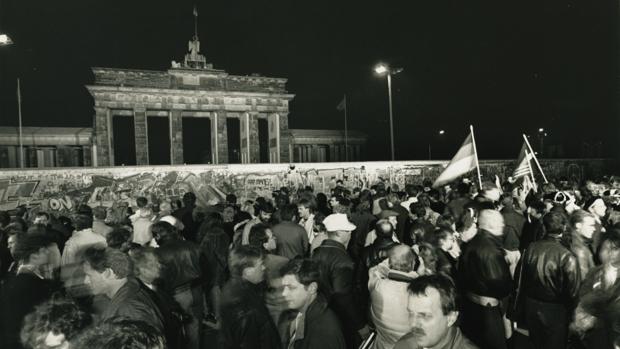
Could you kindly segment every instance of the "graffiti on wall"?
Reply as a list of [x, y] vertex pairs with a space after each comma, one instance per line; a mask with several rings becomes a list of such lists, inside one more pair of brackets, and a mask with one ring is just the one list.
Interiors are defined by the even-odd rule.
[[[154, 202], [180, 200], [186, 192], [196, 193], [199, 206], [206, 206], [223, 200], [228, 193], [234, 193], [240, 200], [253, 199], [260, 196], [269, 197], [274, 190], [284, 187], [294, 190], [308, 186], [319, 192], [327, 192], [336, 186], [336, 180], [342, 180], [346, 188], [368, 188], [379, 181], [402, 188], [407, 184], [421, 184], [424, 179], [435, 179], [447, 164], [440, 162], [404, 162], [370, 163], [301, 164], [290, 166], [285, 164], [259, 165], [130, 167], [106, 168], [88, 168], [65, 170], [34, 170], [0, 172], [0, 210], [11, 210], [23, 205], [31, 207], [35, 206], [52, 213], [59, 214], [70, 212], [80, 205], [115, 207], [126, 205], [133, 206], [137, 197], [143, 196]], [[548, 176], [564, 176], [579, 179], [587, 172], [605, 170], [604, 164], [595, 165], [591, 162], [557, 162], [542, 164]], [[512, 173], [514, 166], [513, 161], [482, 162], [481, 170], [483, 178], [492, 179], [497, 174], [503, 179]]]

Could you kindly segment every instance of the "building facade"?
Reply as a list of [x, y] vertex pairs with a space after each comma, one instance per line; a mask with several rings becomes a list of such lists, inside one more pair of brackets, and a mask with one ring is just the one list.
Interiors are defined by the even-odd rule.
[[[91, 166], [92, 138], [92, 128], [46, 127], [22, 127], [22, 142], [24, 158], [24, 167], [32, 168], [61, 167], [86, 167]], [[0, 127], [0, 168], [21, 168], [19, 131], [18, 127]]]
[[319, 162], [332, 162], [361, 161], [365, 160], [364, 153], [367, 139], [367, 135], [359, 131], [348, 131], [345, 138], [345, 132], [341, 130], [296, 129], [290, 129], [289, 151], [292, 163]]
[[[166, 71], [153, 71], [105, 68], [92, 68], [96, 81], [87, 87], [94, 100], [95, 115], [93, 124], [96, 159], [92, 162], [97, 166], [200, 163], [224, 164], [228, 163], [289, 162], [288, 126], [289, 102], [294, 96], [285, 90], [286, 79], [257, 76], [236, 76], [214, 68], [199, 51], [199, 42], [197, 36], [189, 43], [190, 50], [182, 63], [172, 62], [172, 67]], [[193, 139], [191, 143], [184, 139], [191, 134]], [[185, 154], [190, 149], [194, 155]], [[116, 137], [134, 139], [121, 140]]]

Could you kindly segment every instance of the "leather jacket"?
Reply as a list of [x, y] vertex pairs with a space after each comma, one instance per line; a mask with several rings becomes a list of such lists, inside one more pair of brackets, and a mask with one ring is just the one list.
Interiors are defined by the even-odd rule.
[[570, 248], [573, 253], [577, 258], [581, 275], [581, 279], [584, 280], [589, 271], [595, 266], [593, 256], [592, 240], [585, 237], [576, 232], [573, 232], [572, 237], [571, 248]]
[[502, 247], [501, 237], [494, 236], [490, 233], [484, 230], [479, 230], [475, 237], [463, 246], [458, 273], [460, 289], [465, 292], [472, 293], [476, 295], [501, 299], [509, 295], [513, 287], [511, 274]]
[[199, 285], [203, 278], [203, 274], [199, 247], [194, 243], [186, 240], [176, 239], [172, 239], [161, 243], [160, 247], [156, 249], [157, 254], [162, 265], [162, 270], [161, 279], [165, 290], [173, 295], [175, 288], [182, 286], [195, 286]]
[[379, 238], [373, 242], [373, 244], [364, 248], [362, 255], [363, 261], [367, 270], [385, 260], [388, 256], [388, 252], [391, 248], [398, 244], [390, 237], [385, 238]]
[[531, 244], [526, 251], [522, 259], [521, 293], [527, 297], [543, 302], [563, 304], [569, 307], [576, 306], [578, 299], [578, 294], [581, 282], [581, 275], [577, 259], [573, 253], [561, 243], [561, 236], [553, 235], [547, 235], [541, 240]]

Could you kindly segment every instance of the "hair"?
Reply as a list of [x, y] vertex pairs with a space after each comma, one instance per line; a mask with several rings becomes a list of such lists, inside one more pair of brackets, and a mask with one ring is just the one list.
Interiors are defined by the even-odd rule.
[[31, 235], [38, 234], [42, 235], [46, 235], [50, 236], [51, 239], [52, 237], [49, 233], [48, 235], [48, 231], [45, 225], [38, 223], [33, 225], [27, 229], [27, 234]]
[[529, 202], [527, 206], [535, 210], [536, 210], [537, 213], [541, 213], [542, 214], [545, 210], [546, 208], [544, 203], [540, 200], [531, 200], [533, 201]]
[[409, 294], [413, 296], [420, 296], [422, 295], [427, 296], [427, 290], [430, 288], [436, 289], [439, 293], [442, 311], [445, 316], [452, 312], [457, 310], [457, 292], [453, 281], [449, 277], [439, 274], [434, 275], [426, 275], [420, 276], [414, 279], [409, 283], [408, 290]]
[[391, 193], [387, 195], [386, 200], [391, 203], [397, 205], [395, 204], [400, 204], [400, 199], [398, 194], [396, 193]]
[[30, 234], [26, 232], [20, 232], [17, 234], [17, 238], [13, 254], [14, 260], [24, 262], [28, 261], [32, 254], [38, 253], [41, 248], [45, 248], [49, 246], [54, 242], [51, 237], [46, 234]]
[[[376, 222], [375, 227], [375, 231], [377, 238], [381, 237], [386, 238], [391, 238], [393, 234], [394, 230], [394, 229], [392, 225], [389, 221], [388, 219], [380, 219]], [[382, 228], [387, 225], [389, 228], [386, 232], [386, 230]]]
[[50, 219], [50, 215], [46, 212], [44, 211], [40, 211], [36, 213], [35, 217], [38, 217], [43, 216], [47, 218], [48, 220]]
[[120, 227], [115, 228], [107, 235], [106, 239], [108, 247], [121, 250], [123, 252], [129, 251], [129, 247], [132, 241], [132, 233], [128, 229]]
[[440, 241], [443, 240], [447, 239], [448, 237], [452, 235], [452, 231], [449, 230], [445, 228], [438, 228], [431, 233], [427, 240], [435, 247], [438, 248], [440, 247]]
[[136, 204], [139, 208], [143, 208], [147, 206], [148, 202], [147, 198], [141, 196], [136, 198]]
[[419, 218], [424, 218], [426, 214], [426, 209], [423, 203], [419, 202], [411, 203], [410, 205], [410, 209], [411, 213], [415, 215]]
[[294, 275], [300, 283], [305, 286], [309, 286], [313, 282], [319, 286], [321, 277], [320, 266], [319, 262], [311, 259], [292, 259], [280, 269], [280, 273], [282, 276], [289, 275]]
[[401, 244], [392, 247], [388, 252], [388, 256], [390, 268], [391, 269], [404, 272], [410, 272], [415, 270], [415, 263], [417, 259], [417, 255], [415, 253], [408, 245]]
[[453, 230], [453, 225], [455, 224], [455, 220], [451, 213], [445, 213], [444, 214], [438, 217], [436, 221], [436, 226], [439, 228], [445, 228], [451, 230]]
[[218, 212], [209, 212], [206, 216], [200, 225], [198, 229], [197, 238], [197, 242], [200, 243], [209, 232], [217, 228], [223, 228], [224, 224], [224, 220], [223, 215]]
[[570, 224], [573, 228], [577, 223], [582, 223], [586, 217], [589, 217], [594, 218], [594, 215], [591, 213], [582, 209], [578, 209], [580, 210], [575, 210], [570, 216]]
[[[256, 213], [258, 214], [261, 212], [270, 213], [274, 213], [275, 211], [275, 209], [272, 203], [270, 202], [265, 201], [260, 203], [259, 203], [256, 208]], [[257, 201], [258, 203], [258, 198]]]
[[104, 272], [108, 268], [112, 270], [119, 279], [130, 276], [133, 268], [131, 259], [128, 255], [118, 250], [107, 247], [106, 248], [100, 247], [89, 247], [84, 253], [84, 262], [88, 263], [90, 267], [100, 273]]
[[236, 204], [237, 202], [237, 198], [235, 194], [234, 194], [231, 193], [226, 195], [226, 202], [232, 204]]
[[249, 237], [249, 245], [257, 247], [262, 249], [263, 244], [267, 242], [269, 239], [267, 235], [267, 230], [270, 229], [268, 225], [259, 223], [252, 226], [250, 230]]
[[94, 218], [101, 220], [104, 220], [107, 216], [107, 209], [104, 207], [100, 206], [93, 208], [93, 214]]
[[251, 267], [259, 260], [263, 259], [264, 257], [262, 250], [253, 246], [243, 245], [244, 246], [239, 246], [230, 251], [228, 258], [228, 264], [231, 276], [236, 277], [242, 277], [243, 272], [246, 268]]
[[515, 200], [511, 193], [505, 193], [500, 196], [500, 203], [505, 207], [515, 208], [514, 207], [514, 202]]
[[162, 265], [156, 253], [154, 248], [148, 247], [141, 247], [131, 251], [130, 256], [133, 263], [133, 273], [136, 278], [147, 284], [153, 284], [155, 280], [161, 276]]
[[22, 344], [26, 347], [33, 348], [49, 348], [45, 344], [45, 338], [49, 332], [59, 335], [64, 335], [67, 341], [71, 341], [84, 329], [93, 321], [90, 313], [81, 310], [78, 306], [72, 299], [63, 297], [55, 293], [51, 299], [35, 307], [34, 311], [27, 315], [24, 319], [20, 335]]
[[289, 204], [282, 206], [280, 209], [280, 217], [282, 221], [293, 221], [297, 213], [297, 206], [293, 204]]
[[192, 206], [195, 204], [196, 200], [197, 199], [195, 194], [192, 192], [188, 192], [183, 195], [182, 200], [186, 207], [187, 206]]
[[566, 230], [567, 224], [567, 220], [566, 215], [560, 212], [553, 211], [546, 214], [543, 218], [543, 223], [546, 233], [547, 234], [558, 235], [563, 234]]
[[81, 214], [89, 216], [92, 218], [93, 214], [92, 208], [86, 204], [81, 204], [77, 206], [76, 212], [77, 214]]
[[437, 252], [434, 246], [426, 242], [420, 242], [419, 245], [419, 256], [424, 263], [424, 267], [428, 270], [432, 272], [433, 274], [437, 272], [437, 261], [438, 257]]
[[316, 210], [316, 202], [307, 198], [301, 198], [298, 202], [298, 206], [302, 206], [309, 209], [311, 213], [314, 213]]
[[153, 237], [155, 237], [157, 242], [166, 242], [178, 238], [178, 232], [176, 228], [169, 223], [164, 221], [160, 221], [151, 225], [151, 230]]
[[73, 225], [76, 231], [92, 228], [93, 220], [92, 216], [91, 215], [81, 214], [76, 214], [73, 218]]
[[113, 318], [94, 327], [89, 328], [80, 335], [75, 346], [77, 348], [117, 349], [165, 349], [165, 339], [163, 334], [153, 326], [144, 321], [132, 320], [125, 318]]

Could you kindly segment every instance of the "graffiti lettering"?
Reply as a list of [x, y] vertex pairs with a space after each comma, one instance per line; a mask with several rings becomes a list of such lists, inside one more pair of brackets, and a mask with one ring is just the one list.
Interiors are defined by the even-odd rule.
[[73, 201], [67, 196], [63, 197], [65, 198], [53, 198], [49, 199], [48, 206], [51, 210], [56, 211], [69, 211], [73, 209]]

